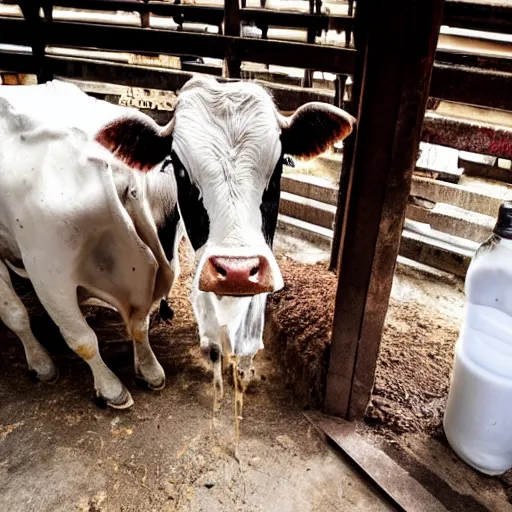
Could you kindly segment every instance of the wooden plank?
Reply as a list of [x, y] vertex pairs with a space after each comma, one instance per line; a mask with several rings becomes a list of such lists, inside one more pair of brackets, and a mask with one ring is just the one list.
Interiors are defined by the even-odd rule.
[[402, 235], [399, 252], [401, 256], [444, 271], [459, 277], [464, 278], [474, 253], [446, 242], [434, 239], [424, 235], [407, 230], [405, 230]]
[[410, 195], [429, 200], [435, 203], [444, 203], [453, 205], [466, 210], [490, 216], [496, 219], [501, 203], [508, 200], [512, 200], [512, 188], [501, 188], [498, 190], [475, 190], [469, 187], [461, 185], [457, 185], [422, 177], [414, 176], [412, 182]]
[[[191, 55], [223, 59], [227, 52], [234, 58], [256, 62], [294, 67], [307, 67], [320, 71], [349, 74], [353, 73], [355, 50], [324, 45], [316, 45], [279, 41], [263, 40], [208, 34], [198, 34], [178, 31], [159, 30], [109, 25], [55, 21], [51, 23], [43, 23], [41, 29], [47, 44], [121, 51], [133, 53], [164, 53], [172, 55]], [[26, 31], [26, 26], [23, 20], [12, 18], [0, 17], [0, 31], [3, 43], [23, 45], [30, 44], [30, 38]]]
[[[152, 69], [122, 65], [112, 65], [93, 61], [57, 59], [50, 58], [55, 75], [66, 76], [72, 78], [94, 81], [110, 82], [122, 85], [127, 85], [175, 91], [179, 90], [193, 75], [188, 72], [169, 70]], [[283, 112], [292, 112], [305, 103], [313, 101], [319, 101], [333, 103], [333, 94], [329, 91], [314, 89], [304, 89], [297, 86], [282, 85], [259, 80], [254, 80], [270, 91], [279, 109]], [[216, 79], [223, 81], [220, 77]]]
[[347, 456], [397, 505], [405, 511], [424, 512], [439, 512], [447, 510], [440, 501], [431, 494], [406, 471], [381, 450], [365, 441], [355, 430], [355, 425], [341, 420], [332, 418], [313, 412], [309, 412], [304, 415], [314, 426], [335, 443], [340, 450]]
[[512, 128], [474, 121], [467, 119], [443, 116], [429, 111], [424, 120], [421, 139], [426, 142], [447, 146], [465, 151], [512, 159]]
[[[69, 58], [59, 56], [47, 55], [45, 59], [45, 64], [54, 76], [64, 77], [136, 87], [150, 88], [174, 91], [181, 89], [186, 82], [193, 76], [192, 72], [152, 68], [87, 59]], [[311, 101], [318, 101], [333, 103], [334, 95], [332, 91], [320, 89], [304, 89], [298, 86], [284, 85], [256, 80], [271, 92], [280, 110], [284, 112], [292, 112], [305, 103]], [[0, 70], [13, 71], [27, 73], [33, 72], [33, 64], [30, 55], [18, 53], [0, 52]]]
[[443, 64], [455, 64], [472, 67], [477, 67], [481, 69], [492, 69], [512, 73], [512, 55], [508, 57], [502, 57], [485, 53], [483, 50], [472, 53], [463, 50], [455, 51], [457, 50], [440, 49], [438, 48], [436, 52], [436, 62]]
[[459, 152], [459, 160], [460, 164], [464, 169], [464, 176], [472, 176], [485, 178], [509, 184], [512, 184], [512, 173], [510, 169], [499, 165], [500, 159], [493, 157], [460, 151]]
[[[159, 16], [169, 17], [182, 22], [191, 22], [211, 24], [217, 26], [222, 23], [224, 14], [222, 6], [177, 4], [160, 1], [151, 1], [144, 3], [134, 0], [53, 0], [54, 6], [91, 10], [115, 12], [116, 11], [137, 12], [146, 15], [150, 13]], [[250, 8], [246, 8], [240, 11], [241, 20], [245, 22], [260, 25], [265, 24], [274, 26], [294, 28], [313, 28], [317, 30], [350, 30], [354, 18], [345, 15], [311, 14], [300, 12], [290, 12], [275, 10]]]
[[512, 4], [507, 0], [502, 2], [480, 3], [469, 0], [447, 0], [444, 9], [443, 24], [448, 26], [502, 33], [512, 33]]
[[429, 224], [433, 229], [480, 243], [484, 242], [492, 233], [495, 222], [495, 218], [489, 216], [467, 211], [454, 206], [438, 203], [432, 208], [426, 208], [417, 204], [410, 202], [407, 207], [406, 214], [407, 219]]
[[[344, 156], [339, 181], [339, 187], [336, 213], [329, 269], [334, 270], [340, 267], [342, 237], [345, 230], [349, 200], [349, 194], [352, 186], [354, 154], [357, 135], [357, 125], [354, 129], [354, 135], [343, 142], [343, 152]], [[351, 100], [344, 108], [357, 118], [360, 111], [362, 96], [362, 86], [366, 63], [369, 24], [366, 15], [366, 9], [356, 9], [355, 23], [353, 34], [354, 44], [357, 51], [355, 65], [350, 94]], [[349, 42], [351, 36], [347, 31], [345, 42]], [[349, 7], [351, 13], [353, 9], [353, 3]]]
[[297, 195], [331, 205], [336, 206], [337, 196], [337, 188], [326, 180], [323, 180], [318, 178], [305, 175], [295, 174], [283, 174], [281, 181], [281, 189], [282, 191]]
[[423, 118], [427, 101], [431, 74], [442, 15], [443, 0], [397, 0], [391, 10], [386, 2], [371, 0], [358, 4], [358, 11], [364, 10], [368, 26], [368, 41], [356, 140], [348, 207], [342, 236], [341, 251], [325, 406], [329, 413], [350, 419], [362, 419], [371, 395], [380, 342], [389, 300], [395, 264], [398, 253], [413, 170], [417, 155]]
[[512, 111], [512, 72], [484, 69], [460, 65], [452, 65], [435, 62], [430, 91], [430, 96], [450, 101]]
[[332, 229], [336, 207], [324, 203], [286, 192], [281, 193], [279, 212], [283, 214], [309, 223], [323, 228]]
[[421, 172], [425, 172], [435, 174], [437, 178], [447, 182], [457, 183], [463, 171], [458, 164], [458, 150], [451, 148], [425, 143], [421, 143], [420, 146], [419, 156], [416, 165], [416, 173]]

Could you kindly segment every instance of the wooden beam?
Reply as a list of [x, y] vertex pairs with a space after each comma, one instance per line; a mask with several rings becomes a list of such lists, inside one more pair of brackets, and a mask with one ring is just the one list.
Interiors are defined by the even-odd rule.
[[411, 196], [425, 199], [434, 203], [441, 203], [450, 204], [469, 211], [497, 218], [499, 208], [502, 202], [512, 200], [512, 188], [505, 186], [495, 187], [493, 190], [488, 188], [482, 191], [476, 190], [466, 186], [452, 184], [437, 180], [422, 177], [414, 176], [412, 181], [411, 192]]
[[[158, 16], [171, 17], [177, 22], [192, 22], [209, 24], [217, 26], [223, 22], [224, 10], [221, 6], [178, 4], [160, 1], [121, 0], [53, 0], [53, 6], [90, 10], [113, 12], [117, 11], [136, 12], [146, 16], [150, 13]], [[352, 16], [319, 14], [312, 15], [307, 13], [279, 11], [272, 9], [243, 8], [240, 12], [241, 20], [248, 23], [253, 22], [259, 26], [264, 24], [281, 27], [294, 28], [313, 28], [317, 30], [350, 30], [353, 22]]]
[[417, 154], [437, 41], [442, 17], [443, 0], [396, 0], [391, 10], [386, 2], [369, 0], [358, 4], [367, 26], [368, 36], [365, 66], [361, 84], [362, 97], [359, 111], [348, 206], [341, 239], [340, 261], [325, 405], [328, 413], [351, 419], [362, 419], [372, 391], [378, 354], [400, 242], [412, 175]]
[[434, 495], [430, 493], [404, 469], [382, 450], [374, 445], [367, 442], [356, 431], [355, 424], [346, 422], [314, 412], [309, 412], [304, 414], [313, 426], [326, 436], [384, 493], [390, 498], [397, 509], [412, 512], [445, 512], [446, 508]]
[[462, 50], [455, 50], [437, 49], [436, 54], [436, 63], [445, 64], [455, 64], [473, 67], [477, 67], [481, 69], [495, 70], [507, 72], [512, 72], [512, 55], [508, 58], [489, 54], [485, 54], [476, 52], [472, 53]]
[[[93, 48], [143, 54], [156, 53], [175, 55], [191, 55], [223, 59], [226, 53], [237, 59], [261, 63], [295, 67], [310, 68], [320, 71], [351, 74], [354, 66], [355, 50], [331, 46], [234, 37], [211, 34], [202, 34], [111, 25], [54, 21], [53, 23], [41, 22], [41, 31], [47, 45]], [[25, 45], [30, 44], [30, 36], [26, 30], [26, 22], [20, 19], [0, 17], [0, 33], [4, 44]]]
[[[354, 135], [344, 142], [343, 151], [344, 156], [340, 176], [337, 206], [337, 210], [335, 218], [333, 238], [329, 268], [331, 271], [339, 268], [341, 252], [340, 250], [341, 244], [342, 234], [345, 228], [348, 207], [349, 191], [352, 185], [353, 169], [352, 167], [355, 147], [357, 128], [356, 126]], [[363, 9], [356, 9], [355, 23], [354, 28], [354, 42], [357, 52], [355, 62], [355, 66], [351, 91], [351, 99], [345, 107], [347, 111], [357, 117], [360, 110], [362, 86], [367, 54], [368, 25], [368, 21], [365, 17], [366, 11], [363, 7]], [[353, 4], [351, 4], [349, 9], [353, 9]]]
[[444, 10], [443, 24], [448, 26], [502, 33], [512, 33], [512, 4], [506, 0], [489, 2], [477, 2], [469, 0], [447, 0]]
[[[127, 86], [177, 91], [193, 76], [191, 72], [158, 68], [154, 68], [102, 61], [47, 55], [45, 59], [45, 66], [53, 76], [94, 81]], [[333, 103], [334, 95], [332, 91], [317, 89], [304, 89], [298, 86], [277, 84], [259, 80], [255, 80], [270, 91], [279, 109], [284, 112], [292, 112], [305, 103], [312, 101], [318, 101]], [[30, 54], [6, 52], [0, 52], [0, 70], [10, 71], [22, 73], [34, 73], [34, 64]], [[221, 81], [226, 79], [216, 77]]]
[[512, 128], [455, 117], [449, 117], [430, 112], [425, 117], [421, 138], [424, 142], [452, 147], [460, 150], [503, 158], [512, 159]]
[[464, 210], [454, 206], [441, 203], [436, 204], [433, 208], [428, 208], [414, 203], [414, 198], [410, 198], [413, 200], [407, 205], [406, 215], [407, 219], [428, 224], [434, 229], [450, 235], [456, 236], [479, 243], [483, 243], [492, 233], [496, 219], [489, 216]]
[[466, 66], [435, 63], [431, 81], [430, 96], [444, 100], [512, 111], [512, 73]]

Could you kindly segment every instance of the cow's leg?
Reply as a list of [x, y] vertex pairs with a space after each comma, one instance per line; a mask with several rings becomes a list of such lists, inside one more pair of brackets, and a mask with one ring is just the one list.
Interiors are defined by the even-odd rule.
[[143, 328], [139, 332], [137, 337], [134, 341], [134, 354], [136, 375], [147, 383], [152, 390], [162, 390], [165, 386], [165, 374], [163, 369], [156, 357], [150, 345], [148, 333], [149, 329], [149, 317], [148, 317]]
[[54, 282], [52, 287], [45, 286], [42, 282], [33, 281], [34, 287], [41, 302], [53, 320], [59, 328], [62, 335], [69, 347], [83, 359], [87, 362], [92, 371], [97, 395], [105, 400], [109, 406], [119, 409], [124, 409], [133, 405], [133, 400], [129, 392], [111, 370], [106, 366], [100, 354], [96, 335], [86, 322], [80, 310], [76, 294], [76, 287], [68, 287], [58, 288], [60, 283]]
[[8, 328], [12, 331], [19, 337], [23, 344], [29, 370], [35, 371], [39, 379], [46, 382], [52, 382], [56, 380], [58, 376], [58, 370], [49, 355], [35, 337], [31, 329], [28, 313], [24, 305], [17, 295], [13, 287], [8, 270], [4, 262], [0, 262], [0, 318]]

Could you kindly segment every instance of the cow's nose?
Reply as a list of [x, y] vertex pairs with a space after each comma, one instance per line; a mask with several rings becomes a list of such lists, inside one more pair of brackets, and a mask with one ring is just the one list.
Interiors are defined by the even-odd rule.
[[199, 283], [200, 291], [213, 292], [219, 295], [230, 295], [234, 296], [249, 295], [273, 291], [274, 285], [272, 274], [268, 260], [264, 256], [244, 257], [211, 256], [206, 261], [201, 272]]

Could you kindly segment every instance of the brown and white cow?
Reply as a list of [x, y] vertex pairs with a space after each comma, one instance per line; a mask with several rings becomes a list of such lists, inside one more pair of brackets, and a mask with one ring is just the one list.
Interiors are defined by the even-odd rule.
[[[98, 352], [96, 337], [81, 315], [78, 302], [95, 297], [119, 309], [135, 342], [137, 372], [154, 387], [162, 387], [165, 375], [151, 351], [147, 337], [148, 314], [153, 305], [168, 294], [174, 278], [178, 212], [197, 259], [192, 299], [203, 348], [210, 353], [217, 382], [221, 387], [220, 356], [234, 354], [250, 362], [261, 346], [266, 295], [282, 287], [282, 278], [271, 249], [277, 218], [283, 157], [285, 153], [299, 157], [314, 157], [351, 132], [354, 121], [348, 113], [324, 103], [309, 103], [287, 118], [278, 113], [270, 95], [260, 85], [244, 82], [221, 84], [212, 78], [194, 77], [182, 88], [173, 119], [163, 128], [141, 113], [90, 98], [74, 86], [54, 81], [44, 86], [0, 87], [0, 191], [6, 199], [0, 209], [0, 258], [11, 266], [24, 268], [42, 302], [58, 326], [69, 345], [91, 365], [97, 392], [113, 407], [128, 407], [132, 402], [129, 393], [104, 364]], [[30, 332], [26, 311], [13, 293], [5, 267], [0, 296], [9, 296], [9, 306], [0, 307], [0, 317], [23, 340], [29, 364], [45, 380], [54, 377], [54, 365]], [[10, 320], [10, 315], [23, 320], [19, 326]]]

